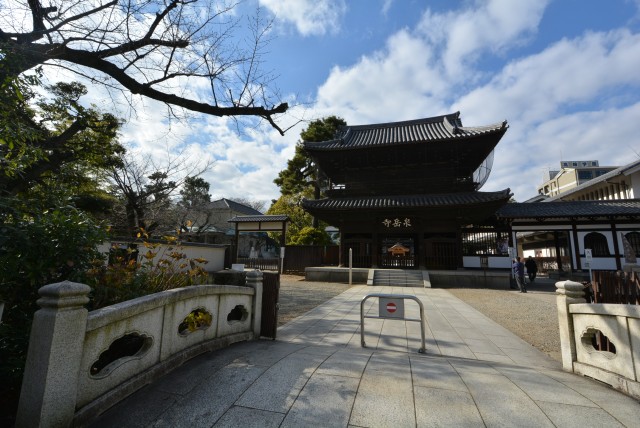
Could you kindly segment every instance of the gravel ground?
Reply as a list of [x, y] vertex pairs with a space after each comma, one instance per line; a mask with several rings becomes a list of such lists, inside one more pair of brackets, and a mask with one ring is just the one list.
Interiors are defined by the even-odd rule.
[[279, 304], [278, 317], [278, 325], [282, 325], [300, 316], [319, 305], [340, 294], [350, 288], [348, 284], [317, 282], [308, 282], [304, 281], [304, 276], [286, 275], [281, 275], [280, 282]]
[[[559, 334], [554, 283], [546, 278], [539, 278], [536, 283], [528, 285], [528, 293], [524, 294], [514, 290], [475, 289], [465, 288], [446, 290], [498, 323], [502, 325], [527, 342], [557, 360], [561, 362]], [[317, 282], [305, 282], [303, 276], [281, 275], [279, 325], [285, 324], [348, 289], [348, 284]]]

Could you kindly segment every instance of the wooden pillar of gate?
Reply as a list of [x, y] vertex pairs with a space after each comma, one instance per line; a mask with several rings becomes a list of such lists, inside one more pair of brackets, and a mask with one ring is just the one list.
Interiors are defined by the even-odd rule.
[[615, 256], [616, 268], [618, 270], [622, 270], [622, 266], [621, 261], [622, 256], [618, 242], [617, 230], [615, 222], [611, 222], [611, 231], [613, 239], [614, 252]]
[[558, 271], [563, 273], [562, 260], [560, 252], [559, 236], [558, 231], [554, 231], [553, 233], [554, 237], [554, 241], [556, 253], [556, 262], [558, 266]]
[[232, 251], [232, 264], [236, 264], [237, 263], [239, 247], [239, 234], [238, 223], [235, 223], [235, 238], [234, 243], [235, 241], [235, 247]]

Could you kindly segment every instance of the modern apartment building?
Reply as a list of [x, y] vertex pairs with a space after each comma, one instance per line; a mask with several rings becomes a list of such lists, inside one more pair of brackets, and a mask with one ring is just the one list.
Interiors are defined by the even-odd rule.
[[598, 160], [592, 160], [588, 161], [560, 161], [560, 170], [550, 170], [545, 175], [543, 184], [538, 187], [538, 194], [553, 197], [582, 185], [589, 181], [604, 175], [617, 168], [616, 166], [601, 167]]

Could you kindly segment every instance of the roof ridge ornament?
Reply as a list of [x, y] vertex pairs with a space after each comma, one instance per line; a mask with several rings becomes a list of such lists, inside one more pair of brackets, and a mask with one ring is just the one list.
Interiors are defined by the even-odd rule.
[[[451, 134], [456, 135], [460, 133], [461, 131], [456, 122], [453, 123], [450, 121], [448, 116], [444, 116], [443, 121], [443, 123], [445, 127]], [[459, 116], [459, 111], [458, 114]]]

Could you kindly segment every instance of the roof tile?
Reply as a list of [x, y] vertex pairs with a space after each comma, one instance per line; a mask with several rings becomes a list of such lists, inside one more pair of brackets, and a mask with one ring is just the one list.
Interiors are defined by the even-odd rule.
[[305, 148], [312, 151], [347, 149], [422, 142], [461, 139], [479, 135], [497, 132], [504, 132], [507, 127], [506, 121], [498, 124], [476, 127], [462, 127], [458, 112], [452, 114], [421, 119], [408, 121], [356, 126], [343, 126], [338, 139], [321, 142], [303, 142]]
[[640, 216], [640, 199], [629, 199], [623, 200], [583, 201], [538, 202], [528, 203], [509, 203], [500, 208], [496, 213], [499, 218], [517, 219], [530, 218], [557, 218], [580, 217], [631, 216], [637, 217]]
[[511, 196], [510, 189], [496, 192], [470, 192], [443, 194], [406, 195], [392, 196], [374, 196], [362, 197], [321, 199], [319, 200], [303, 200], [301, 205], [305, 208], [315, 209], [340, 210], [350, 210], [380, 208], [413, 208], [443, 206], [460, 205], [472, 205], [482, 203], [506, 200]]

